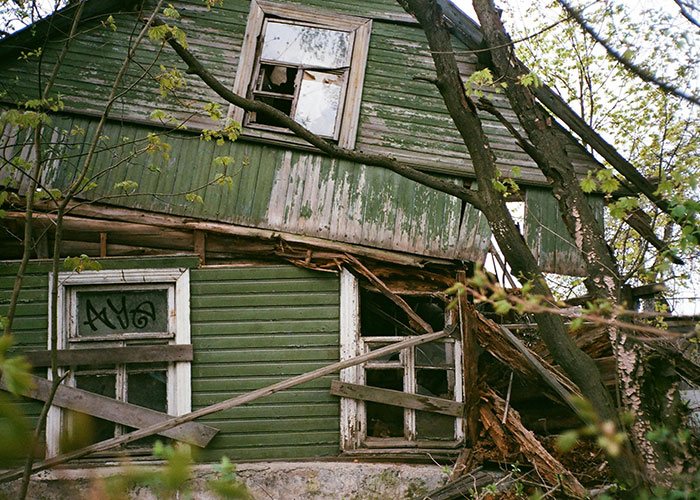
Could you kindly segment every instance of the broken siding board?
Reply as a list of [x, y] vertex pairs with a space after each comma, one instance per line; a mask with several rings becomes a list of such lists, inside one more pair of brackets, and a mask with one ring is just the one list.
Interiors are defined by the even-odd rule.
[[404, 393], [404, 392], [361, 385], [337, 381], [333, 381], [331, 388], [331, 394], [338, 396], [375, 402], [417, 410], [425, 411], [458, 417], [462, 417], [464, 412], [464, 404], [445, 399], [414, 394]]
[[[173, 417], [166, 414], [132, 404], [123, 402], [107, 397], [63, 385], [59, 385], [52, 401], [56, 406], [84, 413], [116, 423], [137, 428], [147, 427], [166, 420]], [[204, 448], [219, 430], [199, 423], [190, 422], [163, 432], [162, 435], [181, 441]], [[51, 388], [51, 382], [43, 378], [31, 376], [33, 388], [26, 392], [27, 396], [44, 401], [48, 399]], [[2, 389], [8, 390], [3, 384]]]

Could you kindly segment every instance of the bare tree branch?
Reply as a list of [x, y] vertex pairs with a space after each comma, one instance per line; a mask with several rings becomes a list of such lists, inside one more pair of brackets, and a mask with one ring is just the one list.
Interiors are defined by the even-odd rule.
[[[476, 192], [453, 183], [448, 182], [405, 165], [392, 158], [383, 155], [369, 154], [344, 148], [328, 141], [315, 134], [282, 112], [264, 102], [247, 99], [232, 92], [204, 67], [195, 56], [176, 41], [173, 37], [169, 36], [165, 39], [188, 66], [188, 72], [199, 76], [211, 89], [228, 102], [251, 112], [261, 113], [273, 119], [280, 125], [287, 128], [296, 135], [322, 151], [336, 158], [343, 159], [363, 164], [387, 169], [419, 183], [463, 200], [480, 210], [484, 207]], [[154, 25], [163, 25], [162, 21], [155, 20]]]
[[557, 0], [575, 22], [598, 43], [603, 46], [609, 55], [629, 71], [648, 83], [655, 85], [665, 92], [681, 98], [696, 105], [700, 105], [700, 98], [682, 91], [673, 85], [664, 81], [649, 71], [637, 65], [621, 54], [606, 40], [599, 35], [587, 22], [583, 16], [580, 9], [575, 8], [569, 4], [567, 0]]

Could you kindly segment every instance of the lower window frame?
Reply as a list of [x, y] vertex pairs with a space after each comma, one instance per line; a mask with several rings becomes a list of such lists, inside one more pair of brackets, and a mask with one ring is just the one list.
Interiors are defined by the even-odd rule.
[[[425, 440], [416, 438], [415, 410], [404, 408], [404, 423], [405, 427], [404, 438], [376, 438], [367, 436], [367, 421], [364, 401], [350, 398], [341, 397], [340, 406], [340, 446], [342, 451], [348, 452], [361, 449], [377, 451], [388, 449], [404, 448], [408, 451], [412, 449], [455, 449], [465, 440], [464, 418], [455, 417], [454, 440]], [[360, 317], [359, 284], [357, 278], [347, 270], [342, 269], [340, 279], [340, 361], [366, 353], [368, 348], [360, 333]], [[454, 401], [464, 403], [462, 349], [460, 339], [454, 339], [455, 376]], [[364, 373], [365, 363], [340, 370], [339, 381], [364, 385], [365, 381]], [[405, 337], [368, 337], [369, 342], [393, 342], [405, 339]], [[415, 366], [410, 366], [402, 363], [404, 370], [412, 369], [415, 375]], [[400, 358], [405, 358], [403, 351]]]
[[[58, 274], [57, 321], [56, 328], [58, 349], [69, 349], [69, 337], [75, 316], [75, 293], [90, 286], [96, 289], [115, 289], [119, 287], [149, 289], [155, 288], [170, 288], [168, 334], [154, 336], [173, 345], [191, 344], [190, 317], [190, 278], [189, 269], [175, 268], [163, 268], [159, 269], [131, 269], [73, 272], [63, 272]], [[175, 417], [191, 412], [191, 363], [187, 361], [168, 362], [167, 369], [167, 413]], [[46, 424], [46, 458], [60, 455], [61, 432], [64, 425], [64, 410], [52, 405], [48, 412]], [[52, 314], [51, 301], [49, 301], [48, 350], [51, 350]], [[50, 298], [54, 273], [49, 273], [49, 296]], [[66, 368], [59, 367], [59, 375], [66, 374]], [[47, 379], [53, 379], [50, 367], [47, 371]], [[65, 383], [70, 386], [74, 386], [70, 377]]]

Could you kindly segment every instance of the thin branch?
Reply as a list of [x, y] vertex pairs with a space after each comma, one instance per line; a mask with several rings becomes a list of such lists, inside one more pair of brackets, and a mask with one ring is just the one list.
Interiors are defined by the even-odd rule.
[[[259, 113], [275, 120], [279, 125], [289, 129], [293, 133], [325, 153], [335, 158], [343, 159], [362, 164], [388, 169], [406, 178], [463, 200], [478, 209], [484, 207], [476, 192], [438, 178], [402, 164], [394, 159], [383, 155], [369, 154], [344, 148], [328, 141], [313, 133], [287, 115], [273, 107], [262, 102], [245, 98], [231, 91], [204, 67], [196, 57], [176, 41], [173, 37], [169, 36], [166, 40], [179, 56], [188, 66], [188, 73], [194, 74], [200, 77], [205, 84], [226, 101], [247, 111]], [[163, 25], [162, 21], [156, 20], [153, 25]]]
[[678, 6], [680, 10], [682, 15], [690, 22], [699, 28], [700, 28], [700, 23], [690, 12], [689, 7], [695, 10], [696, 8], [686, 3], [681, 0], [673, 0]]
[[666, 93], [676, 96], [694, 104], [700, 105], [700, 98], [682, 91], [675, 86], [658, 78], [656, 75], [634, 63], [616, 50], [608, 41], [603, 38], [587, 23], [580, 10], [573, 7], [569, 4], [567, 0], [557, 0], [575, 22], [598, 43], [603, 46], [610, 56], [629, 71], [637, 76], [646, 82], [656, 86]]

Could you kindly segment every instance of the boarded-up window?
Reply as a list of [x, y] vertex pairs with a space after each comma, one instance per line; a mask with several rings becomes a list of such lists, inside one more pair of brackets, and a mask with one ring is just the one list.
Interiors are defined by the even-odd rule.
[[[189, 344], [189, 273], [179, 269], [156, 270], [132, 270], [62, 273], [59, 278], [59, 329], [58, 348], [68, 353], [81, 350], [85, 353], [116, 352], [147, 348], [158, 349], [173, 344]], [[80, 364], [62, 366], [60, 372], [70, 371], [65, 385], [164, 414], [183, 414], [190, 410], [190, 383], [183, 384], [189, 373], [189, 363], [176, 361], [171, 362], [123, 356], [113, 358], [97, 355], [93, 363], [85, 356], [76, 356]], [[47, 450], [52, 455], [129, 432], [134, 429], [117, 418], [113, 421], [72, 410], [61, 410], [55, 406], [50, 413], [47, 428]], [[156, 436], [130, 443], [120, 453], [150, 454]], [[93, 410], [80, 408], [86, 412]]]
[[[360, 429], [361, 434], [350, 447], [365, 446], [373, 447], [400, 446], [414, 447], [423, 445], [433, 447], [452, 446], [462, 438], [461, 419], [454, 416], [459, 413], [443, 414], [427, 411], [408, 395], [424, 396], [455, 405], [462, 400], [461, 374], [459, 342], [449, 338], [405, 349], [365, 363], [356, 369], [354, 379], [340, 378], [348, 384], [339, 386], [341, 391], [347, 391], [356, 410], [349, 418], [360, 419], [359, 425], [345, 422], [349, 429]], [[402, 309], [382, 294], [360, 287], [358, 328], [354, 337], [343, 335], [343, 342], [354, 342], [356, 346], [343, 346], [349, 350], [355, 348], [358, 354], [374, 350], [416, 334], [418, 328]], [[413, 310], [436, 331], [443, 330], [447, 322], [445, 303], [440, 297], [426, 296], [403, 296]], [[380, 390], [363, 391], [356, 384]]]

